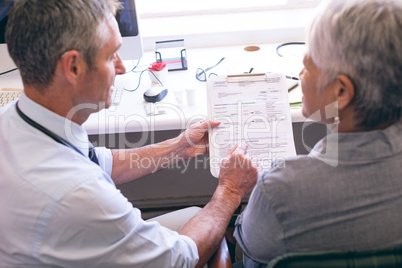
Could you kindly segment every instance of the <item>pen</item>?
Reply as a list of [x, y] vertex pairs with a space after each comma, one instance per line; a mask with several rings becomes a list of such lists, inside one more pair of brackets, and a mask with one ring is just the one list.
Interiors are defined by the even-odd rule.
[[287, 76], [286, 74], [286, 78], [294, 80], [299, 80], [299, 78], [297, 77]]
[[302, 106], [302, 102], [292, 102], [291, 104], [290, 102], [290, 107], [298, 107]]
[[288, 89], [288, 93], [289, 93], [299, 86], [299, 83], [298, 83], [294, 85]]

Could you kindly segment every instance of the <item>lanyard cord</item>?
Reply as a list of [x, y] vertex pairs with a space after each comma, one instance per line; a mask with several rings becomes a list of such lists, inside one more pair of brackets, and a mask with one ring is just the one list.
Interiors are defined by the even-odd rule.
[[[16, 108], [17, 112], [22, 119], [27, 123], [45, 134], [57, 142], [66, 146], [76, 151], [85, 157], [86, 157], [81, 151], [69, 142], [51, 131], [36, 122], [30, 118], [26, 115], [19, 109], [18, 102], [16, 104]], [[96, 155], [93, 151], [94, 157], [96, 160], [91, 158], [91, 160], [98, 164]]]

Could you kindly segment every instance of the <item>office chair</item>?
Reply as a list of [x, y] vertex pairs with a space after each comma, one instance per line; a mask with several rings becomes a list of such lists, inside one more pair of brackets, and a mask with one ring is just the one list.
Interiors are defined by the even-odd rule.
[[269, 263], [268, 268], [402, 268], [402, 246], [397, 247], [377, 250], [357, 251], [323, 251], [304, 253], [291, 253], [285, 254], [276, 258]]
[[221, 243], [219, 248], [209, 261], [208, 263], [208, 267], [211, 268], [232, 268], [232, 264], [230, 255], [226, 240], [225, 238], [224, 238]]

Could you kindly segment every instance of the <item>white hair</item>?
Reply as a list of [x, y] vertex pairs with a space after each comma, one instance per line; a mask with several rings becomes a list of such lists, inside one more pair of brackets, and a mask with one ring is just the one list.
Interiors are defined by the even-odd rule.
[[335, 79], [337, 75], [343, 74], [349, 77], [355, 86], [355, 96], [353, 100], [356, 110], [359, 126], [371, 129], [381, 124], [399, 120], [401, 114], [402, 98], [402, 0], [327, 0], [320, 6], [307, 32], [307, 50], [313, 61], [322, 71], [324, 78], [320, 83], [322, 87]]

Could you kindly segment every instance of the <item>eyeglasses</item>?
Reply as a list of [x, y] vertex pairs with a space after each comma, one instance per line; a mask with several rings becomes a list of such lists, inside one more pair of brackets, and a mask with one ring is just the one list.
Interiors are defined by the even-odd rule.
[[[225, 58], [226, 57], [224, 57], [220, 59], [218, 63], [212, 66], [205, 69], [205, 70], [201, 68], [198, 68], [196, 72], [196, 79], [202, 82], [206, 82], [207, 80], [207, 72], [221, 63]], [[211, 73], [208, 75], [208, 79], [211, 75], [217, 76], [217, 74], [215, 73]]]

